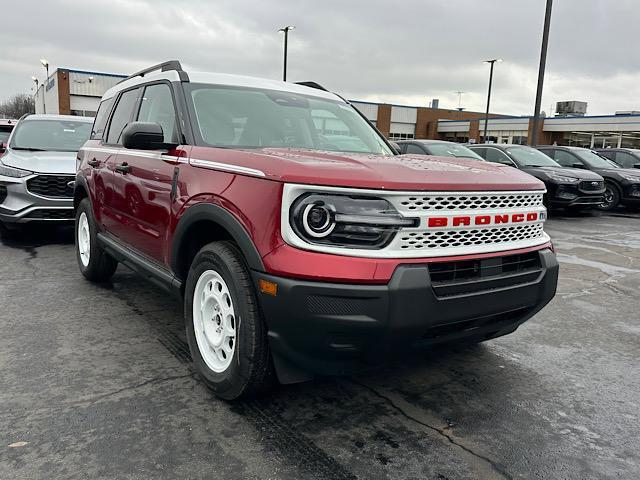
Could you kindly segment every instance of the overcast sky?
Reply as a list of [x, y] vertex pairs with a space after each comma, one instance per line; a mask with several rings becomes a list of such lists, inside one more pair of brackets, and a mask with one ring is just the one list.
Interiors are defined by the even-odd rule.
[[[282, 37], [277, 28], [290, 24], [296, 26], [289, 36], [289, 81], [314, 80], [352, 99], [427, 106], [431, 98], [439, 98], [441, 107], [458, 107], [457, 91], [463, 91], [462, 106], [470, 110], [484, 110], [489, 68], [482, 60], [501, 56], [505, 62], [496, 65], [492, 98], [492, 112], [529, 116], [533, 111], [545, 0], [319, 0], [49, 0], [45, 2], [11, 1], [9, 11], [5, 7], [0, 30], [0, 100], [32, 88], [31, 76], [45, 77], [38, 59], [47, 58], [53, 70], [57, 67], [125, 74], [168, 59], [177, 59], [193, 70], [234, 73], [279, 78], [282, 70]], [[555, 0], [552, 20], [543, 105], [548, 114], [557, 100], [588, 101], [588, 114], [610, 114], [617, 110], [640, 110], [640, 0]]]

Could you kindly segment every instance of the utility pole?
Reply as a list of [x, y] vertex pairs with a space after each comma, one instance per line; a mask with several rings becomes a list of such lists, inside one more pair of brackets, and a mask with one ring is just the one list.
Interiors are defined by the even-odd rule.
[[534, 114], [531, 138], [529, 144], [533, 146], [537, 145], [538, 141], [538, 133], [540, 118], [540, 112], [544, 79], [550, 24], [553, 0], [547, 0], [546, 5], [543, 33], [539, 67], [536, 97], [534, 110]]
[[288, 45], [288, 35], [289, 31], [295, 28], [295, 26], [290, 25], [282, 28], [277, 31], [284, 33], [284, 51], [283, 74], [283, 81], [286, 81], [287, 75], [287, 67]]
[[46, 88], [48, 84], [49, 74], [49, 64], [47, 60], [45, 59], [40, 59], [41, 63], [45, 69], [46, 71], [46, 78], [44, 83], [43, 84], [43, 113], [46, 114], [46, 103], [45, 99], [46, 95]]
[[490, 72], [488, 89], [486, 110], [485, 117], [484, 132], [483, 139], [483, 143], [487, 143], [487, 134], [489, 115], [490, 103], [492, 84], [494, 65], [497, 62], [502, 62], [503, 60], [499, 58], [487, 60], [483, 63], [490, 63]]

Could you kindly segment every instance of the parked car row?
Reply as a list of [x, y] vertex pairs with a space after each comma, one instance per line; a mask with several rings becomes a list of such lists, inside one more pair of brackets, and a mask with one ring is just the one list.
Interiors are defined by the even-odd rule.
[[[539, 146], [535, 148], [521, 145], [501, 144], [472, 144], [466, 145], [436, 140], [407, 140], [397, 142], [401, 153], [406, 153], [471, 158], [507, 165], [522, 170], [544, 182], [547, 190], [545, 197], [545, 205], [549, 208], [583, 209], [593, 207], [608, 211], [612, 210], [621, 205], [636, 207], [640, 204], [640, 150], [624, 149], [610, 149], [594, 151], [586, 148], [563, 146]], [[620, 163], [616, 163], [613, 159], [617, 159]], [[631, 164], [635, 168], [628, 168]]]
[[[184, 301], [185, 327], [194, 365], [204, 382], [221, 398], [233, 399], [263, 390], [276, 377], [282, 384], [307, 380], [318, 374], [347, 374], [380, 365], [407, 353], [450, 342], [479, 342], [511, 333], [546, 305], [556, 293], [558, 266], [551, 241], [545, 230], [544, 183], [523, 171], [484, 161], [465, 146], [431, 146], [438, 156], [395, 155], [394, 148], [349, 102], [314, 83], [299, 84], [246, 77], [184, 71], [178, 61], [169, 61], [134, 74], [106, 92], [92, 124], [90, 119], [31, 115], [22, 119], [11, 136], [0, 169], [0, 184], [8, 195], [0, 203], [3, 222], [26, 222], [41, 214], [48, 221], [68, 221], [74, 211], [77, 265], [88, 281], [107, 281], [122, 263]], [[59, 220], [49, 216], [58, 208], [62, 212]]]

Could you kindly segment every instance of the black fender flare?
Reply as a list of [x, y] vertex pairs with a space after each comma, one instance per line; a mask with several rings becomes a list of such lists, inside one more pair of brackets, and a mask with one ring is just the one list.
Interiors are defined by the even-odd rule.
[[181, 271], [181, 265], [179, 265], [179, 253], [189, 228], [197, 222], [202, 221], [210, 221], [215, 223], [226, 230], [237, 244], [251, 270], [264, 272], [265, 268], [260, 255], [247, 231], [237, 218], [227, 210], [217, 205], [208, 203], [199, 203], [188, 208], [179, 220], [172, 240], [170, 265], [173, 272], [177, 272]]
[[84, 191], [85, 195], [82, 195], [88, 198], [90, 203], [92, 204], [92, 198], [91, 200], [90, 190], [88, 186], [88, 183], [85, 177], [81, 175], [76, 175], [74, 182], [74, 211], [77, 207], [76, 200], [78, 196], [77, 192], [81, 190]]

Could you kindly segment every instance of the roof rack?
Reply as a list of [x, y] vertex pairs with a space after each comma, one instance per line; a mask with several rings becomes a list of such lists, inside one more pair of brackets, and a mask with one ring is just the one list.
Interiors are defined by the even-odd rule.
[[143, 77], [147, 74], [157, 71], [165, 72], [166, 71], [177, 71], [182, 81], [187, 81], [189, 80], [187, 75], [182, 68], [181, 63], [177, 60], [171, 60], [147, 68], [137, 72], [123, 79], [119, 83], [138, 77]]
[[316, 82], [312, 81], [304, 81], [300, 82], [295, 82], [296, 84], [312, 88], [321, 90], [329, 92], [328, 91], [328, 90]]

